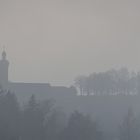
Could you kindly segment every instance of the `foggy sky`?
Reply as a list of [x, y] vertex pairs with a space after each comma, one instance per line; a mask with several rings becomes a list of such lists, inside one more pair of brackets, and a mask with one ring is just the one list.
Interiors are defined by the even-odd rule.
[[10, 65], [9, 79], [12, 81], [29, 82], [49, 82], [58, 85], [67, 85], [71, 84], [76, 75], [87, 74], [97, 71], [103, 71], [112, 68], [128, 67], [131, 70], [140, 70], [140, 7], [139, 9], [140, 2], [137, 0], [0, 0], [0, 53], [2, 50], [2, 46], [5, 45]]

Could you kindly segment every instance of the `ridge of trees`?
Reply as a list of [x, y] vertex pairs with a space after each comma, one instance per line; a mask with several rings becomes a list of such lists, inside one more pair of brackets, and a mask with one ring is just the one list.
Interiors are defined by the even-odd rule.
[[79, 89], [80, 93], [80, 95], [133, 95], [140, 94], [140, 72], [131, 72], [126, 68], [122, 68], [117, 70], [113, 69], [103, 72], [96, 73], [96, 72], [93, 73], [88, 76], [81, 75], [76, 78], [75, 79], [75, 84], [78, 89]]

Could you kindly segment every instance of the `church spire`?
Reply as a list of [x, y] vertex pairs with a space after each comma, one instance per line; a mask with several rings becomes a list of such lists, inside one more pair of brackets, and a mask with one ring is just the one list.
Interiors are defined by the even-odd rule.
[[2, 56], [2, 60], [6, 60], [6, 56], [5, 45], [3, 48]]
[[8, 74], [9, 62], [6, 57], [6, 54], [5, 47], [3, 47], [2, 58], [0, 61], [0, 85], [4, 88], [6, 88], [8, 84]]

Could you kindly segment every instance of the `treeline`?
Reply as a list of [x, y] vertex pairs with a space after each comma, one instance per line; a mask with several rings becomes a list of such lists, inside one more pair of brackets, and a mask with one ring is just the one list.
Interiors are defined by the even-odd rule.
[[[56, 108], [52, 100], [40, 101], [37, 100], [33, 94], [27, 103], [24, 107], [20, 107], [20, 106], [15, 95], [9, 92], [1, 90], [0, 93], [0, 140], [112, 140], [112, 138], [106, 137], [105, 131], [101, 127], [99, 120], [95, 121], [90, 115], [86, 115], [76, 111], [72, 112], [67, 118], [64, 112]], [[121, 140], [139, 140], [140, 136], [140, 119], [134, 114], [132, 109], [129, 109], [127, 113], [123, 119], [121, 124], [118, 124], [118, 130], [115, 135], [114, 139]]]
[[55, 105], [52, 100], [38, 101], [33, 94], [27, 103], [27, 104], [21, 107], [20, 106], [15, 95], [9, 92], [1, 90], [0, 93], [0, 140], [92, 140], [96, 139], [97, 140], [101, 140], [102, 138], [102, 133], [99, 128], [98, 124], [94, 121], [92, 119], [89, 115], [85, 115], [77, 111], [75, 111], [68, 117], [66, 117], [65, 113], [64, 113], [55, 107]]
[[121, 94], [125, 95], [129, 95], [140, 94], [140, 73], [138, 72], [129, 72], [127, 68], [122, 68], [118, 70], [113, 69], [105, 72], [101, 72], [97, 73], [95, 72], [91, 74], [88, 76], [78, 76], [75, 80], [75, 85], [79, 88], [80, 94], [81, 95], [117, 95]]

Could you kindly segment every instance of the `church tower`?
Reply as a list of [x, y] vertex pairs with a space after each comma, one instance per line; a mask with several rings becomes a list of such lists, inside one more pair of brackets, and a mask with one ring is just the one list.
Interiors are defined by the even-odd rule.
[[1, 87], [6, 88], [8, 85], [8, 75], [9, 63], [6, 57], [7, 57], [6, 54], [5, 50], [3, 50], [2, 55], [2, 57], [0, 61], [0, 86], [3, 86]]

